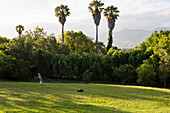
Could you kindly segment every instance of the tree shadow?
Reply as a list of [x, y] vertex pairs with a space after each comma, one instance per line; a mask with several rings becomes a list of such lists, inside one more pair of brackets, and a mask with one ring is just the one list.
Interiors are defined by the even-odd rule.
[[[124, 86], [104, 85], [105, 86], [101, 85], [98, 85], [99, 88], [95, 88], [91, 87], [93, 88], [84, 87], [82, 86], [86, 93], [87, 92], [93, 92], [92, 94], [93, 96], [102, 97], [106, 97], [119, 99], [128, 100], [134, 100], [132, 99], [143, 100], [159, 102], [164, 102], [166, 106], [169, 106], [170, 104], [170, 92], [169, 94], [170, 90], [168, 89], [162, 89], [165, 91], [160, 90], [150, 89], [146, 87], [144, 88], [136, 88], [132, 86], [128, 87]], [[110, 93], [105, 93], [105, 92], [109, 92]]]
[[[113, 106], [113, 107], [104, 106], [104, 105], [100, 106], [94, 103], [88, 103], [85, 99], [90, 96], [93, 98], [94, 97], [100, 98], [107, 97], [111, 99], [120, 99], [130, 101], [135, 99], [139, 101], [140, 100], [144, 100], [157, 102], [159, 103], [164, 102], [165, 106], [169, 107], [169, 103], [168, 100], [170, 100], [170, 94], [168, 89], [166, 93], [165, 91], [143, 88], [139, 88], [123, 86], [108, 85], [100, 85], [100, 84], [96, 86], [95, 84], [64, 84], [66, 85], [56, 84], [61, 86], [59, 87], [53, 85], [55, 84], [48, 84], [47, 87], [43, 88], [39, 87], [39, 85], [26, 84], [29, 89], [28, 89], [24, 87], [21, 87], [21, 85], [14, 86], [10, 86], [10, 88], [5, 88], [0, 90], [0, 108], [4, 108], [8, 110], [5, 111], [9, 111], [13, 109], [18, 109], [19, 111], [30, 112], [36, 111], [49, 112], [71, 112], [94, 113], [99, 113], [103, 111], [106, 113], [129, 113], [131, 112], [123, 111]], [[78, 88], [82, 88], [86, 92], [80, 93], [76, 92], [77, 87]], [[13, 100], [9, 99], [8, 94], [10, 97], [22, 99], [25, 101]], [[48, 98], [48, 96], [50, 96], [53, 98]], [[81, 101], [81, 98], [84, 100], [85, 101]], [[20, 88], [15, 88], [15, 87], [19, 87]], [[2, 99], [3, 101], [2, 103], [1, 101]], [[53, 87], [49, 86], [52, 85]]]
[[[4, 92], [0, 92], [0, 100], [3, 100], [3, 102], [0, 101], [0, 108], [2, 108], [5, 110], [2, 112], [32, 112], [36, 111], [47, 112], [71, 112], [90, 113], [98, 113], [102, 111], [106, 113], [131, 113], [129, 112], [123, 111], [115, 108], [100, 106], [84, 103], [72, 101], [72, 97], [69, 97], [69, 94], [64, 95], [60, 94], [52, 93], [46, 92], [48, 93], [43, 92], [33, 91], [26, 90], [28, 91], [20, 91], [19, 89], [15, 89], [9, 88], [11, 89], [4, 89]], [[42, 95], [49, 95], [47, 94], [51, 94], [51, 96], [55, 96], [61, 99], [56, 101], [52, 100], [54, 99], [49, 99], [45, 97], [41, 96]], [[24, 101], [8, 99], [11, 98], [9, 97], [14, 98], [23, 99]], [[71, 88], [70, 91], [73, 91]], [[52, 103], [49, 103], [50, 101]], [[47, 101], [48, 103], [46, 103]], [[2, 96], [3, 95], [5, 96]], [[40, 97], [37, 97], [38, 96]], [[37, 99], [34, 99], [35, 98]]]

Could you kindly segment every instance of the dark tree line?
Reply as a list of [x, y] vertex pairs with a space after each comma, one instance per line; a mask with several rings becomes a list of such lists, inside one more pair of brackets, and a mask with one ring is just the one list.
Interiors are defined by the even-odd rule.
[[106, 47], [101, 42], [100, 54], [95, 54], [95, 42], [90, 38], [85, 35], [80, 31], [80, 32], [69, 31], [64, 33], [65, 37], [65, 47], [63, 48], [60, 41], [61, 37], [56, 39], [53, 35], [47, 35], [43, 28], [36, 27], [34, 31], [29, 30], [19, 36], [13, 39], [8, 39], [4, 37], [0, 37], [0, 79], [16, 80], [20, 80], [27, 81], [32, 80], [36, 73], [41, 72], [43, 76], [49, 78], [73, 80], [78, 80], [86, 82], [101, 81], [106, 82], [106, 81], [115, 83], [124, 84], [135, 84], [151, 86], [170, 87], [170, 67], [169, 63], [170, 59], [170, 31], [164, 31], [156, 32], [144, 42], [140, 44], [133, 49], [128, 50], [124, 51], [119, 49], [115, 49], [114, 47], [110, 48], [108, 52], [106, 52]]

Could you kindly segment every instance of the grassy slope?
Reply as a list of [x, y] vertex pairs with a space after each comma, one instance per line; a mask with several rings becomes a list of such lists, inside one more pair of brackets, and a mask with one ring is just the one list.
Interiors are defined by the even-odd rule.
[[[13, 82], [0, 82], [0, 112], [47, 112], [53, 112], [65, 113], [63, 112], [80, 113], [82, 112], [87, 113], [119, 113], [124, 112], [122, 113], [140, 112], [145, 113], [143, 112], [149, 113], [147, 112], [154, 113], [168, 113], [170, 110], [170, 90], [166, 89], [153, 88], [134, 86], [107, 85], [99, 84], [94, 84], [62, 83], [47, 83], [45, 88], [40, 87], [38, 83]], [[81, 93], [76, 92], [76, 88], [81, 88], [85, 90], [85, 92]]]

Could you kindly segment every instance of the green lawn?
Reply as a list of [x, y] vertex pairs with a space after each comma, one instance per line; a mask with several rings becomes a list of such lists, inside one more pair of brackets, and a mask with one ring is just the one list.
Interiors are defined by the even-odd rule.
[[[14, 113], [23, 112], [34, 112], [41, 113], [39, 112], [50, 113], [48, 112], [57, 113], [103, 113], [129, 113], [133, 112], [146, 113], [170, 113], [170, 90], [166, 89], [153, 88], [149, 87], [131, 86], [126, 86], [106, 84], [92, 84], [70, 83], [46, 83], [46, 87], [43, 88], [39, 86], [39, 83], [14, 82], [0, 82], [0, 113], [7, 113], [16, 112]], [[83, 88], [85, 92], [79, 92], [75, 91], [79, 88]]]

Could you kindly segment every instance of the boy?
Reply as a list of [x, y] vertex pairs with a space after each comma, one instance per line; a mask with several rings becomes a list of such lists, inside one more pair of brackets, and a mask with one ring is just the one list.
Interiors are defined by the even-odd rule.
[[38, 74], [37, 78], [35, 75], [36, 80], [38, 77], [40, 81], [40, 84], [42, 87], [46, 85], [41, 83], [43, 83], [43, 79], [42, 78], [41, 73], [38, 73]]

